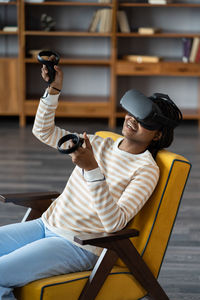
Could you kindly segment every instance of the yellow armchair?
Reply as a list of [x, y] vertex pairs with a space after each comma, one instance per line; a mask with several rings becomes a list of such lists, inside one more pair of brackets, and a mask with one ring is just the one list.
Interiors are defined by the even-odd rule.
[[[77, 243], [96, 245], [103, 247], [104, 249], [97, 263], [92, 271], [88, 271], [57, 276], [52, 277], [35, 281], [15, 291], [17, 299], [22, 300], [95, 300], [134, 300], [139, 299], [147, 295], [152, 299], [157, 300], [165, 300], [169, 299], [157, 280], [159, 273], [176, 217], [182, 196], [189, 174], [191, 166], [190, 162], [181, 156], [165, 150], [161, 150], [158, 154], [156, 160], [160, 168], [160, 178], [157, 186], [152, 196], [141, 210], [128, 225], [125, 229], [117, 233], [111, 234], [104, 234], [90, 235], [86, 234], [74, 237]], [[51, 199], [58, 196], [57, 192], [43, 193], [4, 195], [0, 197], [3, 202], [11, 202], [33, 208], [27, 215], [27, 219], [38, 218], [51, 202]], [[96, 133], [104, 138], [109, 137], [116, 139], [121, 136], [114, 133], [101, 131]]]

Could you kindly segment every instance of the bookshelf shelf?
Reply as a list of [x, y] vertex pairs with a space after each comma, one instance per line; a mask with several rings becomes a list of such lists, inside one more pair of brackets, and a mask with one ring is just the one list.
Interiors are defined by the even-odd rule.
[[42, 31], [36, 30], [38, 31], [26, 31], [25, 30], [24, 35], [29, 36], [54, 36], [59, 37], [57, 36], [66, 37], [64, 36], [73, 37], [82, 37], [80, 36], [87, 37], [111, 37], [112, 35], [112, 33], [106, 33], [96, 32], [78, 31], [49, 31], [51, 32], [46, 31]]
[[[108, 118], [109, 116], [109, 98], [103, 97], [93, 96], [92, 98], [91, 96], [79, 97], [67, 96], [69, 97], [63, 97], [60, 99], [60, 103], [58, 108], [56, 112], [56, 116], [65, 117], [66, 115], [70, 117], [85, 117], [90, 118], [97, 117]], [[37, 100], [32, 99], [27, 99], [25, 103], [25, 111], [27, 116], [34, 116], [36, 112], [39, 102], [38, 100], [40, 96], [38, 94]]]
[[156, 4], [140, 3], [133, 3], [129, 2], [125, 3], [120, 2], [119, 5], [119, 7], [136, 7], [153, 8], [159, 7], [166, 8], [170, 7], [175, 8], [182, 8], [180, 7], [191, 8], [189, 7], [193, 8], [200, 7], [200, 3], [171, 3], [163, 5], [164, 4]]
[[18, 31], [9, 31], [11, 32], [0, 30], [0, 35], [18, 35]]
[[0, 6], [4, 6], [2, 5], [6, 6], [4, 5], [9, 6], [13, 6], [14, 5], [15, 6], [16, 5], [17, 7], [18, 3], [19, 2], [12, 1], [8, 2], [0, 2]]
[[103, 7], [113, 7], [113, 5], [112, 3], [108, 3], [92, 2], [77, 2], [69, 1], [63, 2], [59, 1], [55, 1], [49, 2], [51, 1], [44, 1], [46, 2], [36, 3], [25, 3], [26, 6], [86, 6]]
[[184, 32], [180, 33], [176, 32], [165, 32], [150, 34], [142, 34], [131, 32], [129, 33], [117, 33], [116, 36], [119, 37], [142, 38], [177, 38], [182, 38], [186, 37], [189, 38], [200, 37], [200, 32]]
[[[112, 63], [110, 59], [102, 58], [91, 58], [85, 57], [79, 58], [81, 57], [76, 58], [75, 57], [71, 58], [62, 58], [60, 61], [60, 65], [95, 65], [93, 66], [99, 65], [108, 66]], [[38, 61], [36, 59], [32, 58], [27, 58], [23, 61], [25, 61], [25, 63], [38, 63]]]

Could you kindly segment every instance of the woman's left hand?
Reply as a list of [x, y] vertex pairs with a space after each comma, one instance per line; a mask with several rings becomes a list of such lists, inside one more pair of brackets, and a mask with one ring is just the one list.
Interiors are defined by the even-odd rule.
[[72, 162], [78, 166], [86, 171], [90, 171], [90, 170], [98, 168], [98, 164], [94, 156], [92, 146], [86, 133], [85, 131], [83, 135], [84, 141], [83, 147], [79, 147], [76, 151], [70, 154], [70, 155], [72, 158]]

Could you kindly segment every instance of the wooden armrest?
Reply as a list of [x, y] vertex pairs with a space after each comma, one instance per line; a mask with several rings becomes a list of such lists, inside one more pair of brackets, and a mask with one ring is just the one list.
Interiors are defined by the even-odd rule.
[[17, 205], [27, 207], [41, 211], [44, 211], [51, 203], [53, 198], [57, 198], [60, 194], [60, 193], [54, 191], [52, 192], [40, 192], [26, 193], [8, 194], [4, 194], [0, 195], [0, 201], [4, 202], [5, 203], [13, 203]]
[[137, 236], [139, 236], [139, 231], [135, 229], [130, 229], [126, 228], [116, 233], [105, 233], [87, 234], [81, 234], [74, 237], [74, 241], [81, 245], [86, 245], [88, 244], [97, 246], [104, 243], [106, 244], [107, 243], [113, 242], [119, 240], [125, 239]]

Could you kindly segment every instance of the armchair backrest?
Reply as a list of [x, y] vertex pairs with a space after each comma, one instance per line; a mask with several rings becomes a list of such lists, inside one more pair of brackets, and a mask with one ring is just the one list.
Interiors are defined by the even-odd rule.
[[[159, 273], [165, 253], [175, 221], [181, 199], [189, 174], [191, 166], [190, 162], [182, 156], [165, 150], [162, 150], [157, 153], [156, 161], [160, 169], [160, 177], [157, 186], [152, 195], [145, 205], [127, 226], [130, 228], [136, 228], [140, 232], [139, 237], [133, 238], [132, 242], [151, 270], [154, 276], [157, 277]], [[104, 138], [109, 137], [115, 140], [122, 136], [111, 132], [101, 131], [96, 133], [98, 135]], [[124, 263], [119, 260], [117, 264], [122, 265]]]

